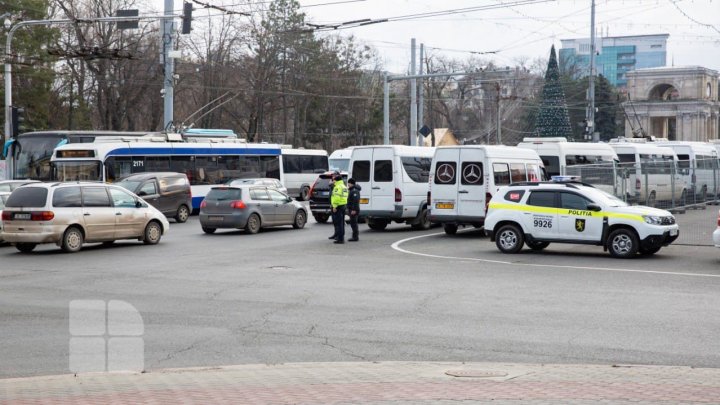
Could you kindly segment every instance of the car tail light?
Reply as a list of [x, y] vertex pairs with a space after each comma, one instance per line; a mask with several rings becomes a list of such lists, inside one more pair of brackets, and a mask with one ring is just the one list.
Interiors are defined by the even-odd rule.
[[244, 209], [246, 208], [246, 204], [241, 200], [231, 201], [230, 207], [233, 209]]
[[313, 196], [314, 189], [318, 182], [318, 180], [316, 180], [312, 185], [309, 190], [308, 196], [311, 197]]
[[640, 188], [641, 190], [641, 183], [640, 179], [636, 179], [636, 181], [635, 188], [639, 190]]
[[2, 220], [5, 221], [11, 220], [11, 213], [7, 211], [3, 211], [2, 216]]
[[402, 200], [402, 193], [400, 189], [396, 188], [395, 191], [395, 202], [401, 202]]
[[485, 210], [486, 216], [489, 208], [490, 199], [491, 200], [492, 199], [492, 195], [488, 192], [485, 197]]
[[204, 208], [208, 205], [207, 204], [205, 200], [203, 200], [200, 205], [200, 208]]
[[54, 217], [54, 212], [50, 211], [42, 211], [38, 212], [32, 212], [31, 215], [31, 220], [34, 221], [49, 221], [53, 219]]

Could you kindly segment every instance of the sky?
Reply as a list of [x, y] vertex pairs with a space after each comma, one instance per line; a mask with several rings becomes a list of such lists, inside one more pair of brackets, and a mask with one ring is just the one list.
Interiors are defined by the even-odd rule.
[[[499, 66], [515, 66], [519, 60], [531, 61], [538, 58], [546, 59], [553, 44], [559, 49], [561, 39], [590, 37], [591, 0], [341, 0], [299, 0], [307, 21], [317, 24], [333, 24], [368, 19], [375, 21], [388, 18], [390, 21], [329, 32], [355, 36], [358, 41], [375, 48], [386, 69], [394, 73], [406, 73], [409, 67], [411, 38], [425, 45], [428, 53], [464, 60], [472, 56], [487, 58]], [[667, 66], [682, 66], [697, 65], [720, 71], [720, 0], [597, 0], [596, 5], [596, 31], [598, 36], [621, 36], [670, 33], [668, 41]], [[246, 0], [203, 1], [208, 3], [225, 5], [229, 9], [243, 11]], [[162, 10], [163, 0], [153, 0], [157, 9]], [[181, 10], [182, 0], [175, 0], [175, 9]], [[448, 12], [443, 15], [427, 15], [427, 13]], [[200, 10], [193, 14], [199, 16], [206, 11]]]

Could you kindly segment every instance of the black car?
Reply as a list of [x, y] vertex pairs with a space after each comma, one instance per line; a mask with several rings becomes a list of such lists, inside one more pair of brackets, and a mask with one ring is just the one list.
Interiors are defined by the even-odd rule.
[[[313, 216], [318, 223], [326, 223], [331, 214], [330, 195], [332, 188], [332, 176], [334, 172], [328, 171], [319, 176], [311, 187], [309, 195], [309, 205]], [[342, 173], [343, 180], [347, 182], [348, 173]]]

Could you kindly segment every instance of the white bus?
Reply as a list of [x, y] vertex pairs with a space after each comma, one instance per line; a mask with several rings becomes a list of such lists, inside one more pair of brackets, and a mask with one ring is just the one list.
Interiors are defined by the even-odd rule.
[[283, 175], [281, 180], [287, 189], [290, 196], [298, 198], [303, 201], [308, 199], [311, 187], [319, 175], [328, 171], [328, 156], [326, 150], [302, 149], [295, 149], [287, 148], [283, 146], [281, 150], [281, 164]]
[[677, 155], [680, 174], [683, 175], [689, 187], [688, 196], [692, 202], [704, 203], [707, 199], [709, 193], [714, 196], [716, 194], [717, 180], [715, 174], [718, 168], [718, 152], [712, 144], [697, 142], [667, 141], [657, 141], [655, 144], [673, 149]]
[[186, 174], [191, 184], [193, 209], [199, 209], [200, 204], [211, 187], [238, 178], [275, 178], [282, 181], [282, 174], [280, 162], [280, 146], [272, 144], [249, 144], [239, 139], [207, 139], [203, 140], [170, 142], [165, 137], [155, 137], [152, 141], [147, 138], [129, 138], [123, 141], [117, 141], [69, 144], [56, 148], [51, 159], [55, 180], [64, 181], [96, 181], [113, 182], [134, 173], [153, 172], [177, 172]]

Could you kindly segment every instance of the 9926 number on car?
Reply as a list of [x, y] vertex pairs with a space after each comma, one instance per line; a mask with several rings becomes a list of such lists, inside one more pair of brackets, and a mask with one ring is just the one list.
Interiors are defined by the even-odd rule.
[[534, 228], [548, 228], [548, 229], [552, 228], [552, 220], [546, 219], [534, 219], [533, 224]]

